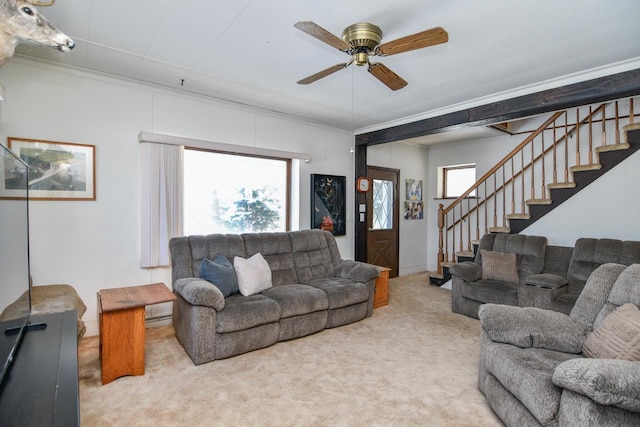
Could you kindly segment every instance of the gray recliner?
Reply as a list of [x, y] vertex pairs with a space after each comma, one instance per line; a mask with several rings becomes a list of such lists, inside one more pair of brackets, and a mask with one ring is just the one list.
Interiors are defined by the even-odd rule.
[[623, 426], [640, 425], [640, 361], [587, 358], [583, 357], [583, 346], [589, 334], [601, 324], [606, 317], [625, 302], [640, 306], [640, 263], [627, 266], [616, 264], [603, 264], [592, 273], [570, 314], [530, 307], [519, 307], [491, 304], [482, 305], [478, 314], [482, 325], [478, 385], [493, 410], [507, 426]]
[[[486, 234], [481, 239], [475, 260], [454, 264], [449, 268], [452, 276], [452, 312], [461, 313], [471, 317], [478, 318], [478, 309], [482, 303], [492, 303], [512, 305], [519, 305], [518, 295], [519, 289], [523, 287], [527, 277], [534, 274], [542, 273], [545, 263], [545, 250], [547, 241], [545, 237], [516, 234]], [[495, 252], [512, 253], [517, 254], [517, 267], [519, 279], [519, 283], [508, 283], [503, 281], [482, 279], [482, 250], [487, 250]]]

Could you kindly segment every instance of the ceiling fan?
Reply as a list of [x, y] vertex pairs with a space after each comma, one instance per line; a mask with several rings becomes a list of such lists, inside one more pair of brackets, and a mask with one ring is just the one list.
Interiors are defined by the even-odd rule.
[[439, 27], [427, 30], [395, 40], [381, 44], [382, 36], [382, 30], [376, 25], [369, 23], [356, 23], [345, 28], [342, 34], [342, 38], [338, 37], [311, 21], [302, 21], [295, 23], [294, 27], [343, 52], [347, 53], [351, 58], [348, 62], [337, 64], [303, 79], [296, 83], [301, 84], [309, 84], [329, 75], [346, 68], [353, 63], [359, 66], [367, 65], [370, 73], [393, 91], [404, 88], [408, 83], [382, 63], [370, 63], [369, 56], [387, 56], [448, 42], [448, 33], [443, 28]]

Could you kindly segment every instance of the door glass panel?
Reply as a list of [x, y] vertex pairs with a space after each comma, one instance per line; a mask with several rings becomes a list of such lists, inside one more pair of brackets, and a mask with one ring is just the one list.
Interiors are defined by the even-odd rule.
[[374, 179], [373, 182], [373, 214], [372, 229], [376, 230], [389, 229], [393, 229], [393, 210], [394, 188], [393, 181], [386, 180]]

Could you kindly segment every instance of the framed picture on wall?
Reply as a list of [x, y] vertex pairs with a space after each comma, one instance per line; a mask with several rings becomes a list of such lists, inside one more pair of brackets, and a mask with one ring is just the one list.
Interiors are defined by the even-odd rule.
[[29, 199], [36, 200], [96, 200], [95, 177], [95, 146], [91, 145], [8, 137], [8, 147], [28, 165], [28, 175], [23, 166], [7, 164], [8, 159], [1, 159], [4, 163], [4, 176], [0, 186], [0, 198], [7, 199], [20, 198], [15, 190], [24, 186], [24, 180], [28, 178]]
[[423, 187], [422, 180], [406, 179], [406, 184], [405, 189], [406, 199], [404, 209], [404, 219], [410, 220], [423, 219], [424, 217], [424, 203], [422, 199], [422, 189]]
[[415, 201], [422, 201], [422, 180], [406, 179], [406, 200]]
[[411, 220], [416, 220], [424, 218], [424, 201], [405, 201], [404, 219]]
[[315, 174], [311, 174], [311, 229], [321, 229], [332, 232], [335, 235], [346, 235], [346, 176], [340, 176]]

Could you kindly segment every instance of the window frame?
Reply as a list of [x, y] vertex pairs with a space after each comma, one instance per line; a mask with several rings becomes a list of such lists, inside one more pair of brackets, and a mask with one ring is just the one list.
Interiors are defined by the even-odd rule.
[[[474, 169], [474, 177], [477, 170], [476, 164], [471, 164], [466, 164], [447, 166], [441, 167], [442, 187], [442, 192], [440, 198], [447, 199], [457, 199], [461, 195], [449, 195], [447, 190], [448, 188], [448, 171], [467, 169]], [[474, 190], [466, 197], [472, 198], [476, 197], [476, 191]], [[470, 186], [477, 182], [475, 177]]]
[[291, 207], [292, 193], [291, 195], [292, 187], [292, 159], [283, 157], [255, 154], [231, 152], [223, 150], [209, 149], [200, 147], [188, 146], [184, 145], [184, 150], [188, 150], [220, 154], [241, 157], [245, 157], [283, 161], [286, 165], [286, 173], [285, 222], [285, 231], [291, 231]]

